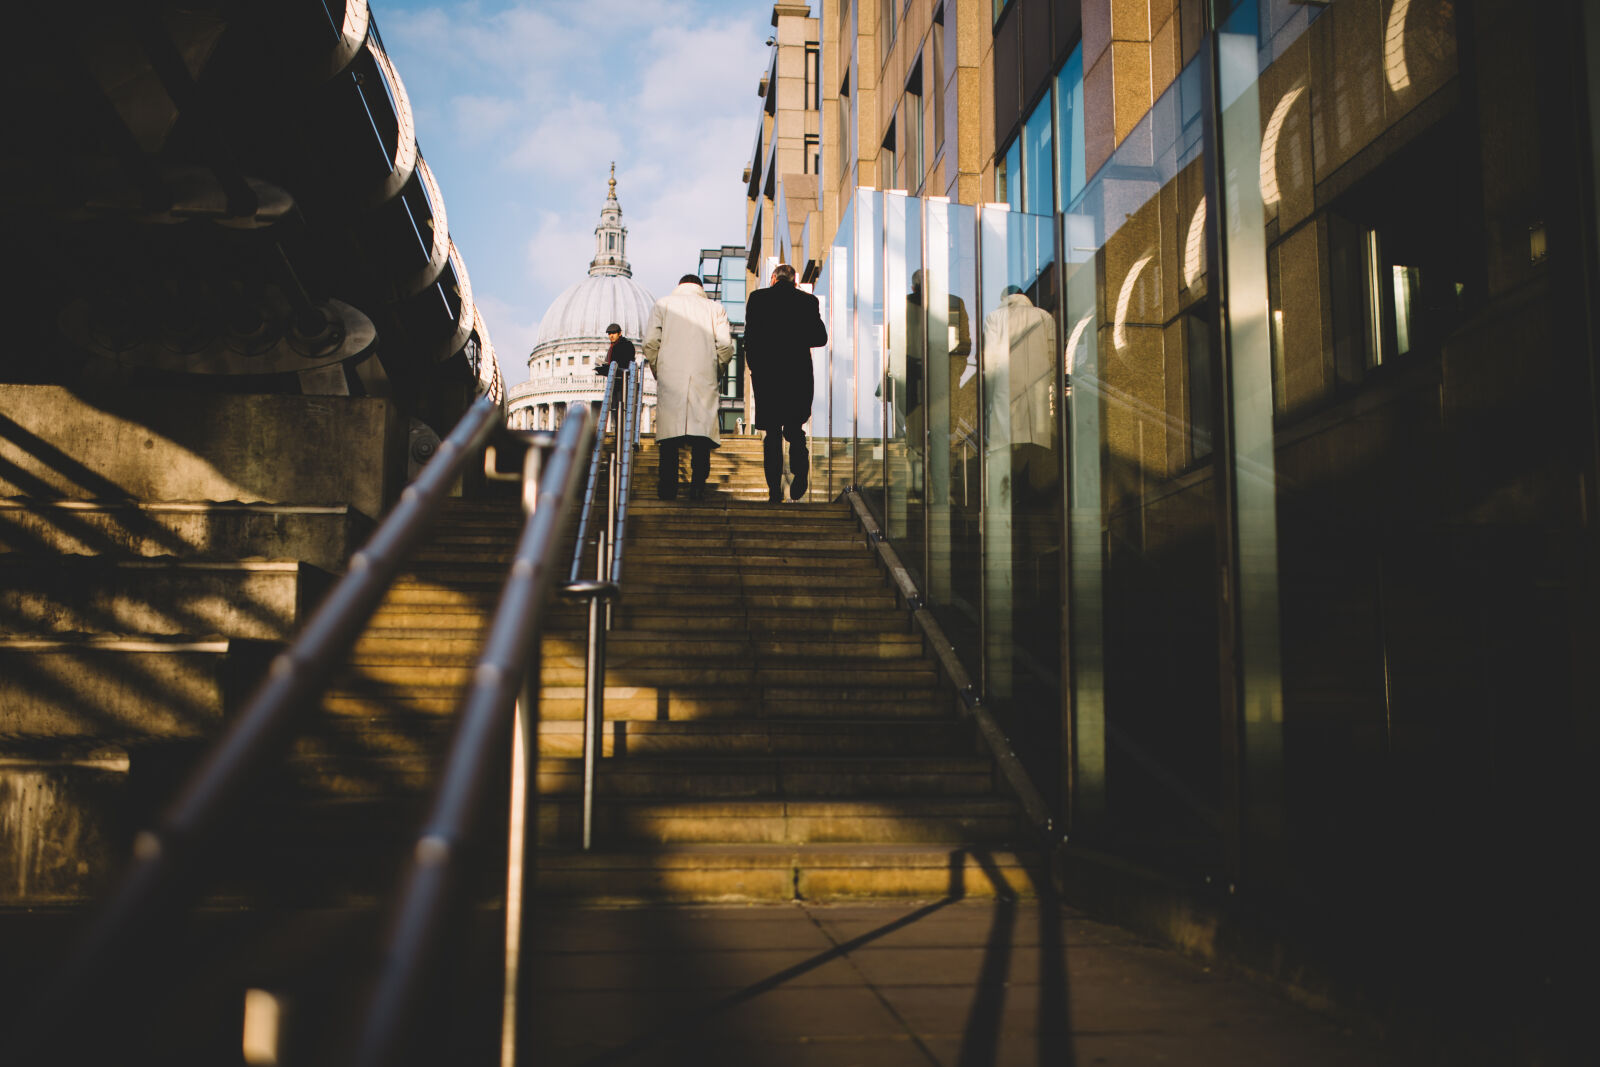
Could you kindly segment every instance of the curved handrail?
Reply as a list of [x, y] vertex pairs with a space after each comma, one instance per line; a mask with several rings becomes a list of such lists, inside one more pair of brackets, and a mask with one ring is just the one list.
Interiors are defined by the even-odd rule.
[[538, 483], [537, 502], [525, 525], [463, 708], [430, 812], [415, 842], [382, 973], [363, 1024], [355, 1064], [376, 1065], [393, 1061], [419, 1000], [428, 968], [440, 946], [456, 869], [480, 813], [492, 774], [491, 761], [502, 749], [509, 716], [536, 647], [559, 539], [571, 505], [575, 478], [590, 444], [587, 407], [564, 421]]
[[577, 581], [581, 572], [582, 558], [591, 520], [603, 450], [604, 435], [610, 422], [613, 407], [614, 389], [619, 378], [618, 369], [621, 364], [613, 363], [607, 368], [606, 383], [598, 424], [594, 431], [594, 442], [589, 459], [590, 464], [577, 535], [568, 580]]
[[268, 764], [290, 744], [294, 722], [320, 706], [316, 699], [345, 659], [411, 552], [425, 535], [461, 473], [500, 422], [500, 404], [485, 396], [472, 405], [365, 545], [349, 560], [348, 570], [287, 649], [274, 659], [266, 677], [182, 788], [154, 828], [141, 831], [134, 839], [132, 866], [45, 993], [33, 1017], [41, 1041], [76, 1013], [83, 993], [109, 980], [129, 949], [155, 930], [149, 920], [173, 896], [202, 850]]
[[633, 469], [640, 435], [640, 410], [642, 394], [642, 372], [634, 364], [629, 371], [622, 436], [626, 445], [618, 445], [621, 455], [615, 533], [612, 543], [612, 555], [609, 581], [620, 586]]

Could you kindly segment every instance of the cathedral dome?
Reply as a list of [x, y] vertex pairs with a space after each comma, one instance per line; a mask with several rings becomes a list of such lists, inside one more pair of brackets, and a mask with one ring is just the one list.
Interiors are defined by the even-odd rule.
[[[633, 279], [626, 253], [627, 228], [623, 225], [613, 166], [608, 192], [595, 233], [595, 253], [586, 275], [554, 299], [541, 319], [534, 346], [528, 356], [529, 379], [511, 387], [507, 393], [508, 423], [515, 428], [550, 429], [558, 426], [570, 404], [600, 404], [608, 380], [592, 372], [605, 359], [610, 344], [605, 327], [616, 322], [625, 337], [640, 345], [655, 301], [649, 291]], [[641, 421], [646, 430], [652, 425], [657, 392], [653, 376], [646, 365], [642, 371]]]
[[621, 326], [623, 335], [637, 341], [642, 339], [654, 299], [644, 287], [630, 277], [619, 275], [589, 276], [569, 287], [555, 299], [541, 319], [535, 349], [560, 342], [605, 339], [605, 326], [615, 323]]

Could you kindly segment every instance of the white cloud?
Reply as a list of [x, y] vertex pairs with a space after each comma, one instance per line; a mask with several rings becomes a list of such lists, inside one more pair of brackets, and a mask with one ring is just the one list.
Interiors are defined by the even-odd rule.
[[464, 146], [482, 146], [513, 124], [520, 112], [516, 101], [501, 97], [464, 94], [451, 99], [451, 110], [457, 135]]
[[597, 197], [593, 213], [587, 217], [571, 212], [542, 211], [537, 228], [524, 244], [525, 263], [530, 280], [549, 294], [537, 312], [538, 317], [559, 292], [583, 277], [594, 254], [594, 230], [602, 201]]

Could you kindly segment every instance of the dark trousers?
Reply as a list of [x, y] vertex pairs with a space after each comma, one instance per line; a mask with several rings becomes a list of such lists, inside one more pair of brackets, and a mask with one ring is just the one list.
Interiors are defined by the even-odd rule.
[[789, 441], [789, 467], [794, 479], [792, 492], [797, 500], [803, 493], [807, 484], [809, 468], [809, 456], [803, 423], [783, 424], [780, 430], [766, 430], [763, 445], [764, 471], [770, 495], [775, 496], [781, 495], [783, 467], [783, 441]]
[[679, 445], [687, 442], [691, 453], [691, 467], [692, 489], [697, 493], [702, 491], [709, 474], [709, 459], [712, 442], [708, 437], [689, 435], [658, 441], [659, 456], [658, 497], [662, 499], [675, 499], [678, 491]]

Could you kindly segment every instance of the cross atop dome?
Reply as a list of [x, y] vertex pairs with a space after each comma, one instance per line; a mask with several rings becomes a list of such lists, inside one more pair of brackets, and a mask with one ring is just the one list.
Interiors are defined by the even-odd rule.
[[589, 268], [589, 275], [593, 277], [606, 276], [618, 276], [631, 277], [631, 267], [626, 259], [625, 248], [627, 229], [621, 223], [622, 211], [616, 195], [615, 165], [612, 161], [607, 200], [602, 209], [600, 222], [596, 229], [596, 252]]

